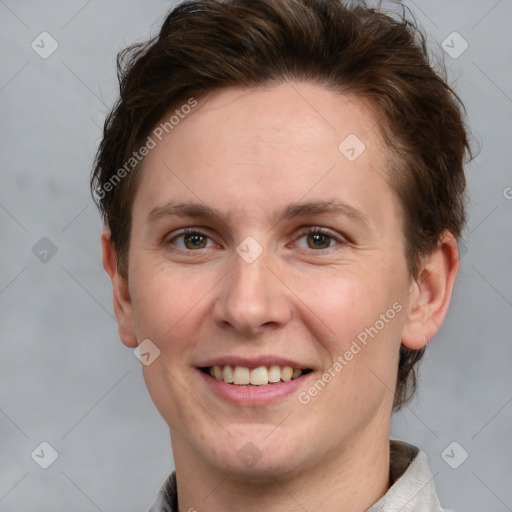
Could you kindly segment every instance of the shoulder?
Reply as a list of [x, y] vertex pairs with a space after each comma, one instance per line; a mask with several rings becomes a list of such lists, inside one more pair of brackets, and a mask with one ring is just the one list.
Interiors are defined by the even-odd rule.
[[153, 503], [150, 507], [147, 512], [178, 512], [177, 499], [177, 493], [176, 476], [175, 471], [172, 471], [161, 486]]
[[390, 440], [390, 476], [391, 486], [385, 495], [366, 512], [444, 512], [440, 505], [435, 488], [434, 479], [430, 471], [426, 454], [414, 445], [398, 440]]

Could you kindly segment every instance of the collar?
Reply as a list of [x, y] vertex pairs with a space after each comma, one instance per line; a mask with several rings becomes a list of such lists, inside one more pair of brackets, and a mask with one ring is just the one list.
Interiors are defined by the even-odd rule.
[[434, 482], [428, 464], [427, 456], [415, 446], [400, 440], [390, 440], [390, 476], [391, 486], [383, 497], [382, 497], [365, 512], [443, 512], [436, 494]]

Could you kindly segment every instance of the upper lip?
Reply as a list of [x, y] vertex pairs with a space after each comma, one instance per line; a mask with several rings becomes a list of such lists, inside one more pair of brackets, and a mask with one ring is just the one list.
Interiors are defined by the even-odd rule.
[[249, 368], [255, 368], [264, 366], [268, 367], [273, 366], [282, 366], [280, 367], [288, 366], [297, 369], [311, 369], [311, 366], [306, 365], [293, 360], [276, 356], [269, 355], [265, 356], [262, 356], [250, 358], [249, 357], [227, 356], [219, 357], [207, 360], [196, 366], [199, 368], [203, 368], [216, 366], [225, 366], [225, 365], [246, 367]]

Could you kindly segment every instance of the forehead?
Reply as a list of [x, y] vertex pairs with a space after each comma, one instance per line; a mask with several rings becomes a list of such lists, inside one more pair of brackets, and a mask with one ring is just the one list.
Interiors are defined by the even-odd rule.
[[[201, 100], [200, 106], [183, 119], [171, 132], [176, 136], [167, 138], [169, 143], [175, 142], [173, 149], [178, 154], [188, 152], [187, 159], [197, 160], [221, 153], [227, 159], [231, 155], [239, 157], [256, 158], [263, 164], [269, 163], [266, 159], [274, 160], [281, 151], [292, 158], [297, 154], [324, 151], [337, 157], [339, 142], [349, 135], [357, 136], [373, 149], [378, 139], [377, 119], [368, 102], [360, 98], [341, 94], [312, 83], [283, 83], [270, 87], [246, 88], [231, 88], [213, 92]], [[195, 145], [196, 152], [190, 153], [190, 145]], [[197, 129], [196, 138], [190, 138], [190, 134]]]
[[309, 199], [336, 195], [362, 208], [369, 198], [389, 193], [386, 177], [387, 151], [378, 133], [377, 117], [367, 103], [356, 97], [343, 95], [320, 86], [307, 83], [284, 83], [273, 87], [223, 89], [198, 100], [199, 105], [173, 125], [145, 158], [141, 181], [134, 208], [146, 210], [169, 200], [170, 195], [186, 197], [191, 200], [228, 206], [233, 210], [260, 211], [263, 202], [271, 198], [274, 202], [293, 203], [307, 195]]

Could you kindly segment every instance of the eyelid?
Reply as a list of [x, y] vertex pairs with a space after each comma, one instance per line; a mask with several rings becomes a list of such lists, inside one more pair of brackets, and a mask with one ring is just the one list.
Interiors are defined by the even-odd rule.
[[[314, 233], [325, 234], [337, 242], [337, 245], [346, 245], [351, 243], [348, 238], [331, 229], [314, 225], [309, 226], [305, 226], [299, 229], [299, 234], [292, 243], [296, 243], [298, 239], [299, 239], [306, 235]], [[219, 245], [208, 232], [208, 228], [197, 226], [199, 227], [185, 227], [164, 236], [162, 240], [163, 244], [171, 244], [175, 239], [188, 234], [198, 234], [206, 237], [211, 241]], [[321, 253], [335, 248], [337, 246], [333, 246], [322, 249], [305, 249], [315, 252]], [[190, 249], [183, 249], [178, 247], [179, 250], [190, 252], [196, 252], [210, 248], [196, 249], [195, 251]]]
[[[166, 244], [175, 245], [171, 242], [180, 237], [184, 236], [188, 234], [196, 234], [201, 235], [207, 238], [211, 241], [218, 245], [213, 238], [208, 232], [208, 229], [203, 227], [185, 227], [167, 234], [162, 238], [162, 243], [168, 245]], [[190, 252], [197, 252], [202, 249], [197, 249], [195, 251], [188, 249], [184, 249], [177, 247], [178, 250]], [[209, 248], [202, 248], [207, 249]]]
[[[312, 225], [300, 229], [299, 236], [295, 239], [294, 244], [299, 239], [306, 235], [320, 233], [328, 236], [332, 239], [338, 243], [335, 245], [347, 245], [351, 243], [349, 239], [335, 231], [328, 228]], [[311, 251], [321, 253], [325, 251], [329, 251], [335, 248], [337, 246], [332, 246], [322, 249], [306, 249]]]

